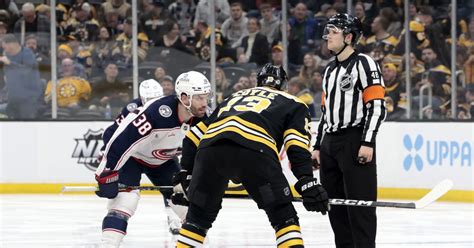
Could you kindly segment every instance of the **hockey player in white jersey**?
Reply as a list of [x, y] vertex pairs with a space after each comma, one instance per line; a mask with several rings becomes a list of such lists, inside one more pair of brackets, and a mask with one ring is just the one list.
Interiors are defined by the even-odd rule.
[[[207, 116], [207, 103], [211, 96], [211, 87], [207, 78], [199, 72], [190, 71], [180, 75], [176, 81], [176, 95], [168, 96], [148, 101], [142, 108], [138, 108], [125, 117], [108, 141], [104, 152], [104, 156], [96, 172], [96, 179], [100, 188], [95, 193], [100, 197], [109, 198], [108, 212], [103, 221], [102, 243], [103, 247], [118, 247], [126, 233], [129, 218], [133, 215], [137, 207], [140, 196], [138, 190], [128, 190], [123, 188], [129, 186], [140, 186], [141, 174], [146, 174], [152, 183], [157, 186], [172, 185], [171, 181], [173, 174], [179, 171], [179, 165], [173, 158], [177, 155], [186, 131]], [[165, 198], [169, 198], [171, 192], [163, 194]]]
[[[154, 99], [158, 98], [163, 97], [163, 89], [160, 84], [160, 83], [153, 79], [148, 79], [141, 82], [139, 86], [139, 98], [134, 99], [130, 102], [122, 109], [121, 114], [117, 116], [113, 124], [108, 127], [104, 132], [103, 137], [104, 144], [102, 148], [99, 157], [99, 162], [103, 156], [106, 146], [123, 119], [131, 112], [139, 111], [139, 109], [147, 102]], [[181, 206], [177, 206], [170, 203], [168, 199], [164, 196], [165, 211], [167, 215], [167, 219], [169, 227], [169, 229], [172, 234], [176, 234], [178, 232], [181, 225], [181, 218], [179, 217], [180, 213], [182, 216], [184, 210]], [[163, 195], [167, 196], [167, 192], [163, 192]]]

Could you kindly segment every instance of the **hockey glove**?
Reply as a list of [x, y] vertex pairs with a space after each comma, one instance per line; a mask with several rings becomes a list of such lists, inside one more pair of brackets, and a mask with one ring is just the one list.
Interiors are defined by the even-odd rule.
[[304, 206], [308, 211], [312, 211], [321, 212], [324, 216], [329, 209], [328, 195], [326, 191], [322, 186], [323, 185], [317, 184], [316, 178], [306, 177], [301, 177], [295, 185], [295, 189], [302, 197]]
[[192, 176], [193, 175], [189, 174], [187, 170], [181, 170], [181, 171], [174, 175], [172, 179], [173, 187], [173, 192], [174, 192], [171, 197], [173, 204], [178, 205], [188, 206], [189, 202], [187, 196], [187, 192]]
[[103, 171], [98, 177], [96, 174], [96, 179], [98, 183], [98, 191], [95, 191], [96, 195], [100, 197], [109, 198], [107, 199], [112, 199], [116, 197], [119, 191], [118, 182], [119, 176], [118, 171]]

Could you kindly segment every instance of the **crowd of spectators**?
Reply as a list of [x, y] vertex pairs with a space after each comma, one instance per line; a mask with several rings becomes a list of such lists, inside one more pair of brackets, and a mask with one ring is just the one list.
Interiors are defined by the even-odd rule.
[[[51, 58], [50, 36], [51, 7], [39, 1], [6, 0], [0, 2], [0, 109], [1, 117], [16, 119], [38, 119], [51, 117], [50, 105], [52, 100], [51, 61], [57, 61], [57, 80], [56, 97], [63, 117], [109, 118], [111, 108], [115, 113], [132, 98], [133, 40], [133, 25], [130, 0], [60, 0], [56, 7], [57, 57]], [[458, 0], [456, 75], [451, 75], [450, 66], [450, 0], [412, 0], [409, 7], [409, 32], [404, 31], [403, 1], [355, 1], [352, 13], [362, 21], [364, 35], [357, 46], [357, 50], [370, 55], [379, 63], [386, 85], [386, 100], [389, 120], [406, 119], [407, 99], [405, 80], [407, 75], [404, 63], [405, 49], [405, 34], [410, 36], [412, 118], [435, 119], [453, 119], [451, 113], [451, 77], [458, 77], [457, 119], [472, 119], [474, 114], [474, 24], [472, 1]], [[324, 26], [329, 16], [347, 11], [346, 0], [288, 0], [288, 24], [282, 25], [281, 0], [215, 0], [217, 65], [216, 74], [216, 101], [220, 102], [235, 91], [255, 86], [257, 68], [269, 62], [279, 66], [283, 64], [282, 26], [287, 30], [288, 72], [290, 78], [287, 91], [308, 103], [313, 117], [319, 118], [323, 76], [323, 69], [332, 57], [322, 37]], [[165, 94], [174, 94], [174, 79], [181, 72], [192, 69], [200, 71], [210, 76], [210, 40], [211, 36], [209, 0], [139, 0], [137, 28], [139, 80], [154, 78], [162, 84]]]

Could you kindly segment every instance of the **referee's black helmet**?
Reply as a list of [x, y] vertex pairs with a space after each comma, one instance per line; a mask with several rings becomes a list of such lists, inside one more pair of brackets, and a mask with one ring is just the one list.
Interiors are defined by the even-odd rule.
[[266, 63], [259, 72], [257, 76], [257, 86], [267, 86], [280, 90], [283, 88], [287, 81], [288, 80], [287, 75], [284, 69], [280, 66], [276, 66], [269, 63]]
[[351, 43], [351, 45], [355, 45], [361, 37], [362, 35], [362, 25], [360, 21], [357, 17], [345, 13], [343, 14], [339, 13], [329, 18], [328, 22], [326, 24], [323, 37], [325, 40], [328, 33], [328, 32], [331, 27], [335, 27], [339, 29], [343, 32], [344, 37], [350, 33], [354, 34]]

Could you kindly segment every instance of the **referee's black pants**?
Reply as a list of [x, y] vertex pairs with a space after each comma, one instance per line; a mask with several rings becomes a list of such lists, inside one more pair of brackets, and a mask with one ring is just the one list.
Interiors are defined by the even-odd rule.
[[[329, 198], [338, 198], [375, 201], [377, 197], [377, 181], [375, 155], [375, 147], [372, 161], [367, 164], [361, 164], [357, 162], [358, 153], [361, 144], [362, 128], [348, 128], [333, 134], [327, 133], [323, 138], [320, 151], [320, 158], [321, 166], [320, 171], [321, 183], [327, 191]], [[330, 221], [335, 237], [336, 248], [356, 247], [359, 248], [368, 248], [375, 247], [376, 227], [377, 227], [376, 214], [376, 209], [368, 207], [356, 207], [336, 206], [332, 205], [329, 214]]]

